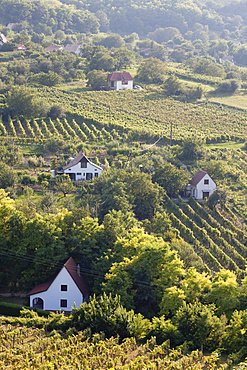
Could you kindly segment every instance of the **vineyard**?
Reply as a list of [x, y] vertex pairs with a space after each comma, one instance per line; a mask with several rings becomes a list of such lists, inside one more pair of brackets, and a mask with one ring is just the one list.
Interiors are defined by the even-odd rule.
[[170, 125], [173, 124], [173, 137], [175, 141], [180, 141], [185, 137], [194, 135], [208, 140], [206, 141], [243, 140], [246, 136], [247, 112], [224, 107], [210, 103], [195, 104], [185, 103], [168, 98], [161, 93], [150, 91], [102, 92], [87, 92], [81, 93], [63, 92], [56, 89], [44, 89], [39, 91], [40, 95], [45, 96], [47, 100], [54, 103], [63, 101], [63, 105], [68, 113], [86, 122], [94, 122], [97, 126], [114, 128], [118, 131], [130, 130], [134, 131], [136, 138], [144, 136], [148, 133], [150, 137], [154, 136], [159, 137], [163, 135], [167, 140], [170, 136]]
[[17, 139], [19, 143], [24, 142], [33, 142], [42, 141], [53, 136], [59, 138], [66, 140], [72, 140], [76, 142], [82, 141], [87, 142], [102, 142], [119, 138], [118, 134], [114, 129], [110, 132], [103, 128], [99, 130], [92, 124], [88, 125], [83, 122], [80, 126], [74, 119], [70, 122], [65, 119], [61, 119], [51, 120], [50, 118], [46, 119], [37, 119], [27, 120], [26, 118], [22, 119], [18, 118], [12, 120], [9, 116], [8, 121], [4, 123], [0, 118], [0, 136], [5, 137], [11, 137]]
[[171, 125], [173, 123], [173, 142], [179, 142], [188, 136], [195, 136], [209, 142], [220, 142], [229, 140], [236, 141], [244, 141], [246, 136], [247, 112], [231, 108], [227, 108], [220, 105], [206, 102], [195, 104], [177, 101], [166, 97], [161, 92], [153, 91], [97, 92], [90, 92], [76, 93], [72, 91], [64, 91], [54, 88], [39, 88], [37, 94], [51, 104], [61, 104], [66, 112], [67, 120], [33, 119], [29, 121], [24, 118], [0, 122], [0, 132], [3, 137], [7, 135], [24, 139], [25, 137], [34, 140], [47, 138], [53, 135], [59, 135], [67, 140], [77, 138], [81, 140], [90, 140], [90, 142], [97, 142], [102, 140], [123, 139], [129, 138], [134, 140], [149, 141], [163, 137], [163, 142], [169, 142]]
[[204, 357], [200, 351], [194, 351], [187, 355], [183, 355], [182, 349], [169, 350], [169, 341], [165, 342], [161, 345], [156, 345], [154, 337], [145, 344], [137, 345], [135, 338], [128, 338], [120, 345], [117, 339], [113, 338], [103, 340], [99, 334], [95, 334], [90, 341], [82, 331], [76, 335], [72, 335], [67, 338], [54, 330], [50, 335], [46, 334], [44, 329], [40, 329], [24, 327], [17, 327], [9, 325], [2, 325], [0, 328], [0, 365], [2, 369], [67, 369], [131, 369], [135, 370], [148, 369], [166, 369], [181, 370], [187, 368], [196, 370], [205, 369], [211, 369], [217, 359], [214, 355], [210, 356]]
[[247, 248], [247, 235], [235, 225], [236, 220], [233, 214], [227, 206], [220, 212], [217, 208], [211, 209], [201, 205], [191, 197], [187, 203], [181, 203], [179, 207], [166, 195], [165, 202], [167, 210], [170, 214], [170, 218], [174, 227], [179, 231], [182, 238], [186, 241], [194, 246], [194, 250], [203, 261], [206, 271], [218, 271], [223, 268], [229, 269], [235, 272], [239, 277], [243, 277], [246, 268]]

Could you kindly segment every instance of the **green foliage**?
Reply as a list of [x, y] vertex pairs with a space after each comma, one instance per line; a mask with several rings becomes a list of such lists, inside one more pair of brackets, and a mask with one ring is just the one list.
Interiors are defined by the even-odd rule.
[[[15, 316], [13, 317], [17, 316], [17, 317], [21, 315], [21, 311], [22, 313], [24, 308], [22, 305], [8, 303], [4, 302], [0, 302], [0, 314], [2, 315]], [[38, 310], [34, 312], [37, 312], [38, 314], [38, 315], [46, 317], [49, 315], [49, 312], [41, 310]], [[29, 307], [25, 307], [25, 310], [31, 310], [33, 309]]]
[[189, 162], [192, 162], [202, 157], [203, 157], [204, 152], [203, 147], [203, 145], [202, 141], [194, 137], [191, 137], [184, 140], [182, 146], [182, 152], [180, 156], [179, 157]]
[[108, 338], [114, 335], [118, 335], [121, 339], [132, 336], [139, 340], [146, 336], [150, 328], [150, 324], [148, 320], [143, 318], [140, 314], [136, 315], [133, 311], [128, 311], [121, 305], [119, 296], [112, 297], [111, 295], [108, 296], [104, 294], [97, 299], [95, 296], [91, 298], [87, 304], [83, 304], [80, 308], [74, 308], [71, 314], [70, 325], [72, 325], [78, 330], [82, 330], [90, 327], [92, 333], [104, 332], [104, 333]]
[[185, 304], [179, 309], [174, 318], [174, 322], [181, 333], [183, 337], [182, 341], [186, 340], [186, 341], [190, 343], [191, 348], [197, 348], [203, 345], [204, 347], [209, 349], [219, 347], [221, 343], [221, 333], [219, 329], [225, 329], [226, 321], [224, 317], [221, 318], [217, 317], [215, 313], [216, 309], [214, 305], [204, 305], [199, 302], [193, 302], [195, 303]]
[[105, 72], [98, 70], [93, 70], [87, 73], [87, 85], [92, 87], [93, 90], [99, 90], [105, 87], [107, 83], [106, 78], [107, 77]]
[[62, 192], [64, 196], [64, 197], [68, 194], [74, 192], [75, 189], [71, 180], [69, 176], [70, 175], [61, 175], [56, 177], [56, 180], [54, 188], [57, 192]]
[[225, 93], [232, 93], [236, 92], [237, 88], [238, 90], [240, 86], [239, 81], [232, 79], [233, 80], [228, 80], [219, 84], [218, 89], [218, 91]]
[[175, 166], [169, 163], [166, 164], [162, 166], [157, 166], [154, 173], [152, 177], [153, 181], [158, 183], [158, 184], [164, 188], [169, 196], [177, 196], [179, 192], [184, 191], [187, 184], [188, 184], [189, 180], [189, 176], [188, 172], [182, 169], [179, 169]]
[[50, 87], [61, 83], [62, 82], [62, 78], [56, 73], [52, 71], [50, 71], [47, 73], [41, 72], [35, 75], [35, 77], [33, 77], [33, 81], [38, 83], [42, 85], [48, 86]]
[[154, 214], [155, 210], [158, 210], [161, 204], [161, 198], [164, 190], [156, 184], [153, 184], [151, 180], [151, 176], [147, 174], [139, 172], [132, 172], [121, 170], [109, 172], [99, 178], [96, 184], [96, 189], [102, 193], [102, 207], [101, 211], [104, 216], [110, 209], [120, 210], [124, 212], [133, 210], [136, 217], [140, 220], [151, 218]]
[[9, 114], [13, 117], [22, 115], [28, 117], [28, 118], [37, 117], [45, 114], [46, 110], [46, 106], [42, 100], [35, 95], [33, 90], [20, 86], [21, 87], [16, 87], [11, 90], [8, 94], [6, 101], [7, 101], [7, 114]]
[[137, 71], [137, 75], [136, 78], [140, 81], [146, 83], [151, 83], [160, 84], [164, 82], [167, 69], [165, 63], [160, 60], [156, 58], [151, 57], [143, 61], [141, 65], [139, 67]]

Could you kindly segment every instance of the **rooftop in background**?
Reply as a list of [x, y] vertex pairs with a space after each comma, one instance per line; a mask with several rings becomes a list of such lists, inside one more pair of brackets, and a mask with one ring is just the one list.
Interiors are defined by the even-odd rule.
[[114, 72], [109, 74], [108, 73], [107, 80], [108, 81], [132, 81], [133, 79], [133, 78], [130, 74], [129, 72]]
[[49, 46], [44, 50], [47, 52], [51, 52], [61, 50], [63, 50], [63, 46], [55, 45], [51, 45]]

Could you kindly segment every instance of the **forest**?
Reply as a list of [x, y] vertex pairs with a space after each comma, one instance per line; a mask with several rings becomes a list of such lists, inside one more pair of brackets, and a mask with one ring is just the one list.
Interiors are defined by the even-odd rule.
[[[247, 174], [247, 99], [247, 10], [245, 1], [161, 0], [147, 1], [21, 0], [0, 0], [0, 258], [0, 323], [0, 364], [2, 368], [41, 369], [144, 369], [242, 370], [246, 368], [247, 336], [247, 276], [246, 272], [247, 244]], [[30, 310], [26, 293], [36, 285], [53, 278], [70, 256], [75, 260], [90, 289], [90, 297], [87, 303], [73, 308], [70, 315]], [[92, 181], [72, 181], [68, 175], [57, 175], [81, 150], [91, 162], [103, 168], [103, 175]], [[201, 203], [186, 194], [186, 187], [199, 168], [205, 170], [217, 184], [217, 190]], [[107, 83], [107, 74], [116, 70], [129, 71], [140, 88], [126, 91], [111, 91]], [[66, 51], [66, 46], [79, 45], [79, 53]], [[48, 46], [56, 46], [57, 50], [50, 53]]]

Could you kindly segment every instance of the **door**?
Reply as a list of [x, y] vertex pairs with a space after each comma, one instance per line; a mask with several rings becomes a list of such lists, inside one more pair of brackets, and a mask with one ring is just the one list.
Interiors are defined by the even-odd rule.
[[203, 192], [203, 199], [208, 198], [209, 198], [209, 192]]
[[73, 181], [77, 180], [76, 179], [76, 177], [75, 173], [69, 173], [70, 179]]
[[43, 300], [42, 299], [38, 297], [39, 298], [34, 298], [33, 301], [33, 308], [39, 309], [43, 310], [44, 304]]
[[93, 178], [93, 174], [91, 173], [86, 173], [86, 180], [91, 180]]

